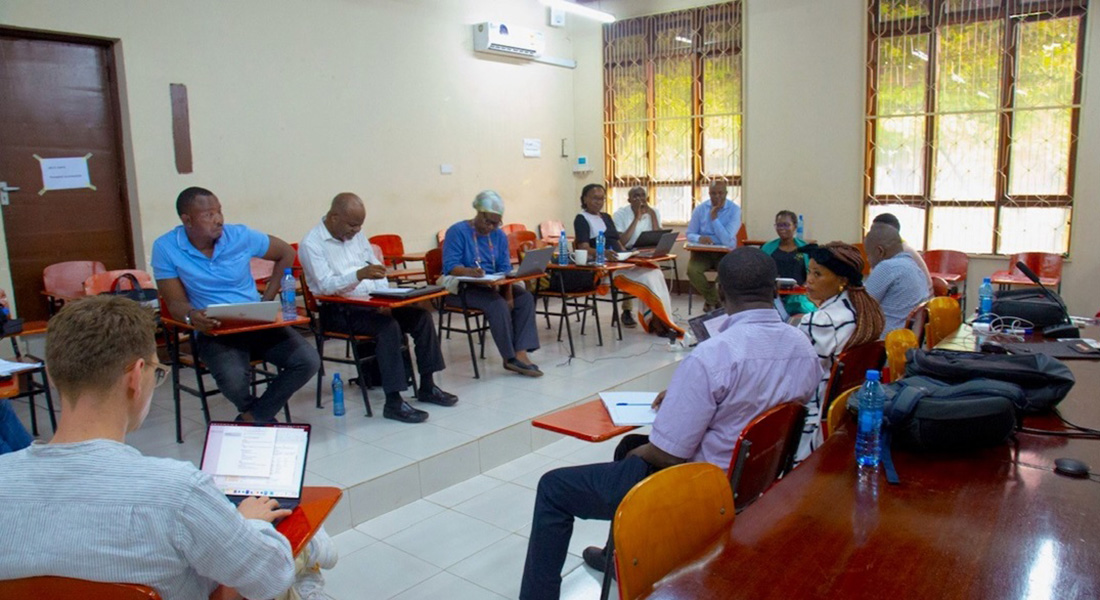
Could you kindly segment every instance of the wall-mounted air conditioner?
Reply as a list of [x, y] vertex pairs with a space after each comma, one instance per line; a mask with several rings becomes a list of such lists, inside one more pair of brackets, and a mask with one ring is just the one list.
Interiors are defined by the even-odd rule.
[[517, 57], [536, 58], [541, 56], [545, 47], [543, 32], [539, 31], [512, 26], [497, 22], [485, 22], [473, 25], [474, 50]]

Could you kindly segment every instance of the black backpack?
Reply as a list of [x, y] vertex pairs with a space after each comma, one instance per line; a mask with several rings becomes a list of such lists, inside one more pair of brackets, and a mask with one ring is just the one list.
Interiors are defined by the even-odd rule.
[[1016, 408], [1025, 413], [1035, 413], [1051, 409], [1066, 396], [1075, 383], [1074, 375], [1064, 363], [1045, 354], [1003, 355], [943, 350], [928, 350], [911, 349], [907, 352], [906, 377], [923, 376], [947, 383], [965, 383], [980, 377], [1018, 385], [1024, 392], [1023, 398], [1016, 404]]

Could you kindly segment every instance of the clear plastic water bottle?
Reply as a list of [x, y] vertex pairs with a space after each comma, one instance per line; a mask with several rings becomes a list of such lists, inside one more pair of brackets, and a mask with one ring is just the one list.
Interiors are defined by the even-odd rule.
[[280, 287], [280, 296], [283, 320], [288, 321], [297, 319], [296, 298], [295, 286], [296, 282], [291, 268], [285, 268]]
[[564, 230], [560, 232], [558, 244], [558, 265], [564, 266], [569, 264], [569, 255], [567, 238]]
[[343, 383], [339, 372], [333, 374], [332, 382], [333, 404], [333, 412], [334, 416], [344, 416], [346, 412], [344, 400], [344, 392]]
[[804, 220], [803, 215], [799, 214], [797, 218], [796, 233], [796, 237], [800, 239], [804, 239]]
[[880, 372], [876, 370], [868, 370], [866, 374], [866, 381], [857, 393], [857, 398], [859, 407], [858, 426], [856, 442], [856, 459], [858, 467], [874, 469], [878, 467], [880, 460], [880, 437], [883, 418], [883, 408], [885, 395], [880, 382]]
[[990, 278], [984, 278], [982, 283], [979, 288], [979, 301], [977, 322], [987, 323], [992, 320], [992, 306], [994, 295], [992, 284]]
[[600, 232], [597, 237], [596, 241], [595, 258], [595, 265], [605, 265], [605, 237], [604, 232]]

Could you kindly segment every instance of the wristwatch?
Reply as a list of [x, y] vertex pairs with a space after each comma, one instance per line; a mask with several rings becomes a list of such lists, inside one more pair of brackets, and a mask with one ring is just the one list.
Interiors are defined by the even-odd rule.
[[190, 309], [187, 313], [184, 318], [185, 323], [189, 326], [193, 325], [192, 324], [190, 313], [195, 309]]

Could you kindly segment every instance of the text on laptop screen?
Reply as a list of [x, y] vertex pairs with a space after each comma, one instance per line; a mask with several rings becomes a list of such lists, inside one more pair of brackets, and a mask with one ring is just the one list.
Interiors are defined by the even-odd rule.
[[216, 484], [226, 495], [241, 496], [295, 497], [299, 495], [308, 444], [308, 436], [305, 428], [289, 426], [279, 427], [263, 427], [227, 424], [211, 424], [202, 460], [202, 470], [212, 476]]

